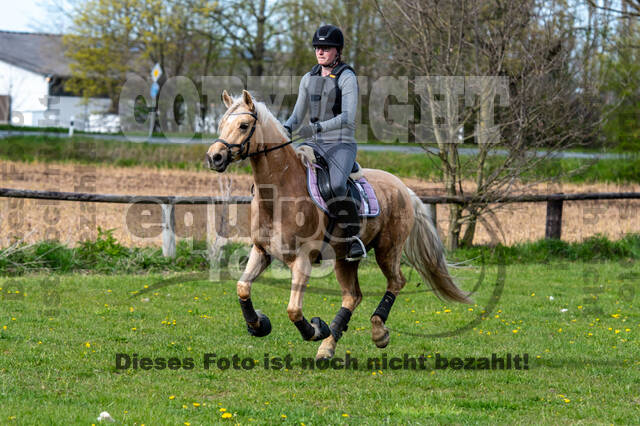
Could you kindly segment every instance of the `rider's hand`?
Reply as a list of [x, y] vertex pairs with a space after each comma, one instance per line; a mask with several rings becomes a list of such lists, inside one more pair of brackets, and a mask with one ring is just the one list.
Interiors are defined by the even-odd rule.
[[286, 131], [289, 138], [290, 140], [292, 137], [292, 130], [289, 126], [285, 125], [283, 126]]
[[306, 125], [300, 128], [298, 132], [300, 136], [301, 136], [306, 139], [321, 131], [321, 126], [320, 128], [319, 123], [317, 123], [310, 125]]

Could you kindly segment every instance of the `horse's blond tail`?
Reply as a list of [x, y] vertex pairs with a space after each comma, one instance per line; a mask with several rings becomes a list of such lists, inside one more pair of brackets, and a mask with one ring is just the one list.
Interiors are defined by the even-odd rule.
[[431, 221], [430, 215], [423, 203], [415, 193], [409, 189], [414, 211], [415, 220], [414, 225], [404, 247], [404, 251], [410, 263], [430, 285], [438, 297], [464, 303], [473, 303], [468, 294], [457, 286], [449, 273], [444, 253], [444, 248]]

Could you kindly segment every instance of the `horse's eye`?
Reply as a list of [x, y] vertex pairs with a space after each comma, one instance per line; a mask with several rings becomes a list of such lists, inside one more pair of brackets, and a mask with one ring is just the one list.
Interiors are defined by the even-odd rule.
[[248, 124], [244, 123], [239, 126], [241, 128], [239, 129], [246, 130], [248, 128]]

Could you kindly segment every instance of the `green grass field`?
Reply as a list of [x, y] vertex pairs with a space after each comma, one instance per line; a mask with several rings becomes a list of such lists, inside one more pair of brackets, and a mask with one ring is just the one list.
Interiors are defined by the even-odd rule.
[[[456, 269], [456, 276], [467, 290], [480, 282], [475, 305], [442, 303], [422, 285], [417, 286], [417, 273], [405, 272], [410, 282], [397, 299], [387, 324], [392, 331], [390, 345], [382, 351], [371, 343], [369, 319], [385, 288], [380, 271], [371, 264], [362, 265], [360, 280], [365, 295], [337, 349], [336, 356], [357, 358], [359, 370], [301, 368], [302, 358], [314, 356], [319, 343], [303, 342], [285, 313], [289, 295], [288, 279], [276, 267], [255, 284], [252, 297], [256, 307], [269, 315], [274, 331], [261, 340], [247, 335], [237, 300], [233, 278], [214, 281], [188, 275], [169, 286], [157, 286], [163, 275], [129, 275], [43, 274], [1, 279], [0, 356], [0, 424], [93, 424], [101, 411], [108, 411], [119, 424], [210, 424], [215, 422], [249, 424], [410, 424], [455, 423], [546, 424], [579, 423], [596, 424], [636, 424], [640, 405], [640, 362], [637, 355], [640, 315], [636, 290], [637, 264], [610, 261], [603, 263], [564, 262], [531, 264], [475, 266]], [[313, 278], [305, 298], [305, 317], [320, 316], [328, 323], [340, 306], [339, 288], [333, 276]], [[445, 358], [491, 357], [494, 353], [499, 356], [528, 354], [528, 369], [495, 370], [434, 369], [436, 353]], [[115, 359], [118, 352], [140, 357], [193, 359], [194, 369], [116, 369]], [[425, 355], [425, 370], [367, 368], [366, 359]], [[204, 369], [203, 356], [214, 352], [217, 358], [237, 356], [254, 360], [254, 369]], [[264, 354], [274, 357], [292, 356], [291, 369], [265, 369]], [[445, 338], [426, 336], [470, 325], [468, 330]], [[493, 308], [489, 302], [499, 284], [505, 285]]]
[[[71, 139], [48, 136], [13, 136], [0, 140], [0, 158], [13, 161], [70, 162], [126, 167], [139, 166], [192, 170], [203, 170], [203, 159], [208, 145], [196, 144], [174, 144], [138, 143], [90, 139], [81, 135]], [[541, 164], [533, 171], [522, 176], [523, 180], [538, 180], [542, 178], [559, 178], [562, 182], [581, 183], [606, 182], [619, 183], [640, 183], [640, 156], [631, 156], [624, 159], [591, 160], [579, 159], [565, 159], [549, 160]], [[371, 152], [359, 151], [358, 160], [363, 167], [383, 169], [399, 177], [412, 177], [437, 181], [443, 178], [439, 159], [425, 154], [407, 154], [395, 152]], [[229, 166], [229, 172], [250, 174], [250, 166], [247, 161]], [[496, 167], [504, 160], [499, 157], [490, 157], [487, 163], [489, 168]], [[475, 171], [472, 167], [466, 166], [462, 177], [472, 179]], [[463, 162], [469, 162], [469, 156], [460, 156]]]

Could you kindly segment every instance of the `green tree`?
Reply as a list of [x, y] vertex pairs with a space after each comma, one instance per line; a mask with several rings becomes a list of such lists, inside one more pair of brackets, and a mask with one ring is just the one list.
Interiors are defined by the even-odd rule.
[[67, 82], [67, 89], [79, 93], [86, 98], [107, 95], [111, 101], [110, 112], [116, 112], [121, 87], [136, 58], [136, 47], [138, 47], [138, 29], [135, 24], [139, 22], [142, 0], [91, 0], [78, 4], [73, 13], [73, 25], [63, 39], [67, 54], [71, 61], [72, 78]]

